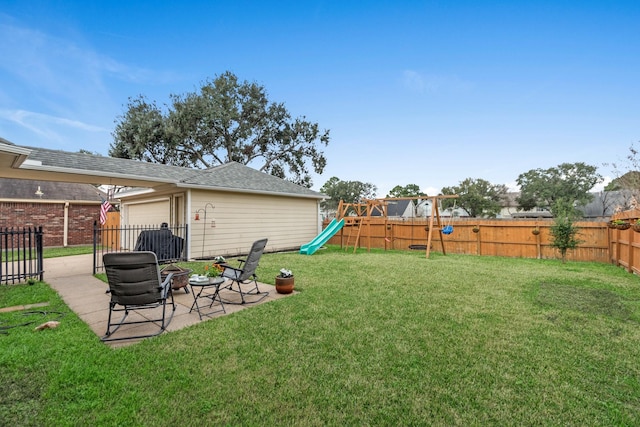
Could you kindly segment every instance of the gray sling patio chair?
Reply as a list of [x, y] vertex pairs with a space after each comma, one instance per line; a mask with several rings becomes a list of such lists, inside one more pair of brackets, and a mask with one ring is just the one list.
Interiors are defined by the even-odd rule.
[[[173, 298], [171, 286], [172, 272], [162, 281], [156, 253], [146, 251], [132, 252], [110, 253], [104, 254], [103, 260], [109, 284], [110, 301], [107, 331], [101, 341], [110, 341], [151, 337], [159, 334], [166, 330], [173, 317], [176, 307]], [[130, 335], [114, 338], [113, 334], [123, 325], [143, 324], [145, 323], [154, 324], [152, 332], [134, 335]], [[122, 318], [115, 323], [112, 319], [112, 315], [118, 312], [124, 312]], [[126, 321], [130, 312], [136, 312], [137, 316], [134, 320]], [[169, 299], [171, 313], [167, 317], [167, 303]], [[143, 310], [148, 316], [142, 315]]]
[[[222, 273], [222, 277], [229, 279], [230, 283], [221, 289], [227, 289], [239, 293], [240, 297], [240, 302], [224, 300], [224, 304], [238, 304], [255, 303], [260, 301], [270, 293], [268, 292], [261, 292], [258, 287], [257, 278], [255, 273], [262, 255], [266, 246], [268, 239], [265, 238], [254, 242], [248, 255], [243, 259], [238, 260], [240, 264], [237, 268], [223, 263], [224, 270]], [[248, 299], [244, 298], [247, 296], [251, 297]], [[249, 285], [249, 289], [245, 288]]]

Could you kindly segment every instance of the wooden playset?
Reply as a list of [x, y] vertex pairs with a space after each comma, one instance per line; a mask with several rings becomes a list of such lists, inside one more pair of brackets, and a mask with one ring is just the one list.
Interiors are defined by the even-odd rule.
[[[381, 219], [388, 219], [388, 208], [389, 204], [402, 200], [414, 200], [418, 199], [423, 201], [427, 200], [431, 200], [431, 212], [429, 216], [428, 225], [427, 241], [424, 247], [427, 259], [430, 254], [432, 240], [434, 237], [434, 230], [437, 230], [437, 234], [442, 244], [443, 252], [446, 256], [443, 240], [443, 234], [450, 234], [454, 231], [450, 219], [448, 224], [443, 221], [440, 215], [440, 203], [442, 199], [454, 199], [458, 197], [457, 195], [441, 195], [437, 196], [425, 196], [415, 197], [368, 199], [362, 203], [346, 203], [341, 200], [338, 207], [336, 215], [336, 220], [344, 219], [344, 232], [346, 236], [346, 247], [353, 245], [354, 254], [360, 242], [360, 238], [363, 228], [370, 227], [372, 218]], [[366, 246], [370, 250], [370, 243]], [[422, 245], [412, 245], [415, 246], [424, 246]]]

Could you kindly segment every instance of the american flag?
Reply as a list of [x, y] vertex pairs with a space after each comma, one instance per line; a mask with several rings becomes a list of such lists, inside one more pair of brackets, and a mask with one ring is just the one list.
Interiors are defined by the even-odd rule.
[[103, 224], [106, 222], [107, 218], [107, 212], [111, 209], [112, 205], [108, 202], [110, 201], [105, 200], [101, 205], [100, 212], [100, 223]]

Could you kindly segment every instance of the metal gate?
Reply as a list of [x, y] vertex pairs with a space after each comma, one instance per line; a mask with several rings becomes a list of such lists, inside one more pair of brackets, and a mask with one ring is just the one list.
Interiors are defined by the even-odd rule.
[[40, 227], [6, 228], [0, 228], [0, 252], [2, 256], [0, 264], [0, 283], [5, 284], [12, 284], [25, 282], [29, 279], [36, 278], [41, 281], [43, 280], [43, 231], [41, 225]]
[[159, 225], [101, 227], [96, 220], [94, 224], [93, 251], [94, 255], [93, 266], [93, 275], [104, 269], [102, 258], [105, 253], [137, 251], [150, 251], [155, 253], [159, 263], [168, 263], [180, 261], [186, 261], [187, 242], [188, 230], [187, 225], [170, 225], [166, 223]]

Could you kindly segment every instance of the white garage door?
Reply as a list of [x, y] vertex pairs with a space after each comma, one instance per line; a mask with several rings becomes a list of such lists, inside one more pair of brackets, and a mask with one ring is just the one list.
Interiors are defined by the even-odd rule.
[[158, 200], [150, 202], [132, 204], [128, 205], [128, 224], [131, 226], [146, 226], [155, 225], [159, 226], [164, 222], [170, 223], [170, 203], [169, 198], [165, 200]]

